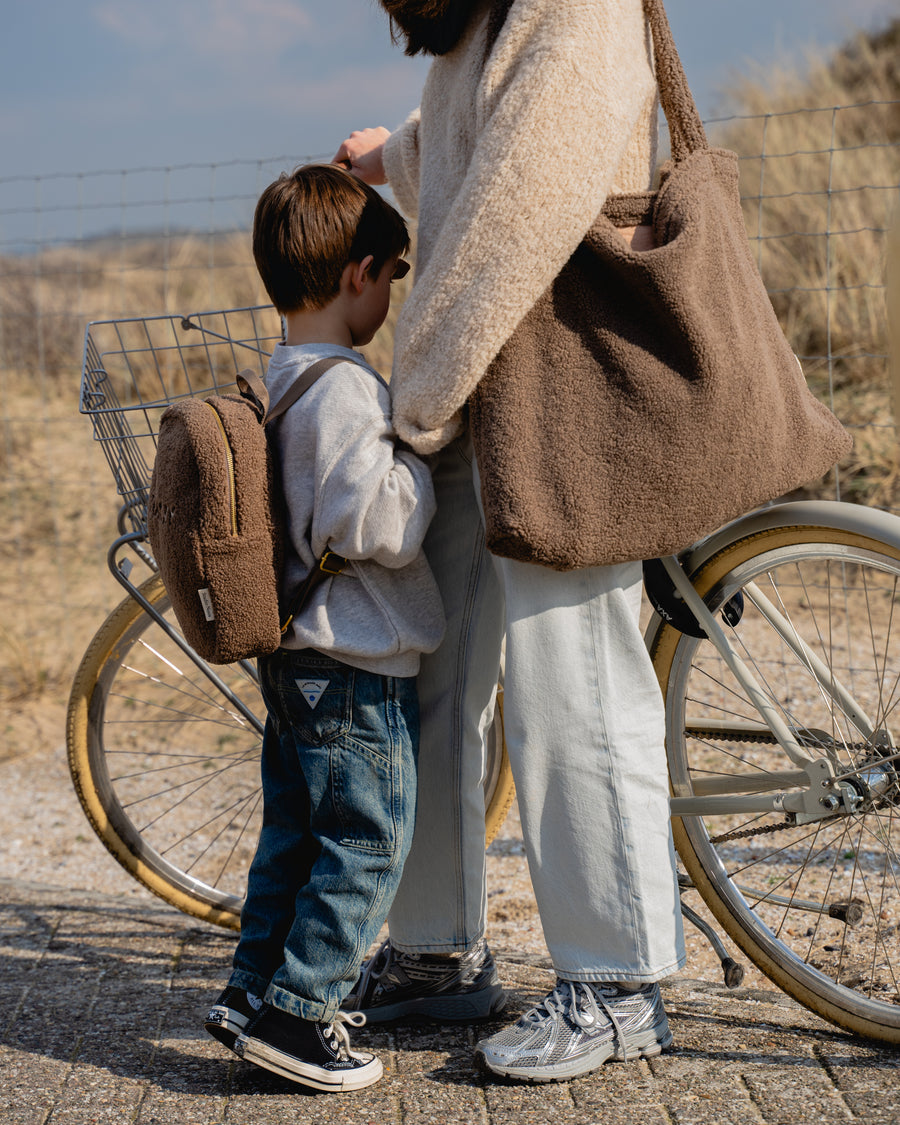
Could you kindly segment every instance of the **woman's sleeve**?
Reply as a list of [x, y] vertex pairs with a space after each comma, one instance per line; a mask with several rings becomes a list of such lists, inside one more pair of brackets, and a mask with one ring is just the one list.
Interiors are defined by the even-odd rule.
[[410, 218], [414, 219], [418, 213], [419, 183], [419, 129], [420, 113], [418, 109], [412, 112], [403, 125], [391, 134], [384, 146], [383, 155], [384, 166], [388, 181], [400, 210]]
[[[505, 52], [513, 61], [500, 73], [489, 77], [498, 85], [463, 182], [426, 264], [401, 312], [396, 333], [392, 387], [395, 426], [402, 439], [422, 453], [432, 452], [448, 442], [460, 429], [462, 407], [504, 342], [564, 265], [602, 207], [630, 141], [639, 127], [647, 129], [656, 98], [641, 0], [570, 0], [564, 5], [546, 0], [525, 1], [532, 18], [519, 20], [497, 43], [495, 58]], [[422, 193], [441, 188], [422, 182]]]

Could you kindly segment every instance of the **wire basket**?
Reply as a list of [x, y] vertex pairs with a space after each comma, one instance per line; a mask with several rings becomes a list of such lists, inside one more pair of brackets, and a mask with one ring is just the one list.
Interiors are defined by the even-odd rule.
[[272, 306], [266, 305], [182, 315], [170, 315], [91, 322], [86, 329], [79, 411], [91, 417], [95, 441], [100, 442], [124, 505], [124, 525], [145, 535], [148, 491], [156, 451], [160, 419], [167, 406], [183, 398], [236, 392], [235, 374], [249, 366], [264, 377], [269, 355], [282, 337], [280, 318]]

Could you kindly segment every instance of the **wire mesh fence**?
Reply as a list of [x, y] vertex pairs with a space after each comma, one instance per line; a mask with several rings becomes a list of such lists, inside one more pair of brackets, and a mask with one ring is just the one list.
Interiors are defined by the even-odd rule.
[[892, 223], [897, 220], [900, 132], [900, 102], [871, 101], [860, 104], [833, 106], [726, 119], [709, 123], [715, 135], [741, 154], [743, 199], [748, 231], [772, 301], [813, 388], [854, 432], [857, 447], [853, 457], [835, 472], [834, 495], [893, 508], [900, 500], [896, 493], [893, 419], [889, 407], [889, 366], [885, 276], [887, 246]]
[[[77, 412], [84, 329], [88, 321], [252, 306], [266, 301], [252, 262], [248, 231], [257, 194], [281, 171], [322, 154], [219, 163], [27, 177], [0, 177], [0, 375], [3, 433], [0, 444], [4, 621], [0, 626], [0, 697], [14, 713], [18, 701], [49, 690], [62, 698], [74, 664], [103, 614], [120, 596], [105, 568], [105, 552], [115, 532], [117, 493], [102, 454], [92, 443], [89, 422]], [[885, 285], [885, 254], [900, 192], [900, 101], [833, 106], [708, 121], [711, 140], [740, 152], [747, 229], [778, 314], [815, 390], [855, 433], [856, 451], [825, 486], [828, 494], [894, 508], [900, 501], [890, 390]]]

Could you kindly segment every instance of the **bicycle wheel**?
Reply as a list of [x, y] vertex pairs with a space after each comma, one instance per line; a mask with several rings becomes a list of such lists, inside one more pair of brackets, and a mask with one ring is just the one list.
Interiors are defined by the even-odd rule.
[[[900, 735], [900, 550], [858, 530], [862, 517], [855, 515], [851, 527], [778, 526], [740, 537], [717, 550], [691, 578], [711, 609], [720, 610], [741, 590], [744, 598], [739, 622], [723, 625], [731, 643], [811, 758], [827, 757], [838, 780], [811, 815], [781, 812], [721, 813], [672, 818], [677, 851], [693, 884], [731, 938], [770, 979], [807, 1007], [847, 1030], [892, 1042], [900, 1041], [900, 779], [892, 729]], [[804, 775], [783, 751], [712, 644], [662, 625], [650, 648], [666, 701], [670, 786], [675, 797], [799, 791]], [[848, 806], [832, 811], [836, 794], [847, 794]], [[849, 704], [850, 694], [866, 717]]]
[[[258, 761], [265, 713], [252, 664], [199, 668], [133, 598], [128, 597], [111, 613], [91, 642], [75, 676], [68, 709], [67, 736], [69, 766], [76, 792], [93, 829], [118, 862], [144, 886], [186, 913], [229, 928], [238, 929], [248, 867], [253, 856], [262, 808]], [[489, 747], [486, 798], [490, 839], [498, 831], [512, 798], [512, 783], [502, 735], [502, 713], [499, 708]], [[147, 601], [177, 629], [161, 579], [153, 575], [140, 589]]]

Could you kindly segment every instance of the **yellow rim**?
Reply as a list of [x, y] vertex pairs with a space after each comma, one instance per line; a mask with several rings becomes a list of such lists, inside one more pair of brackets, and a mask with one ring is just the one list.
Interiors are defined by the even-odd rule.
[[[672, 825], [675, 847], [695, 887], [715, 917], [736, 944], [767, 977], [806, 1007], [841, 1027], [886, 1042], [900, 1042], [900, 1028], [887, 1027], [860, 1016], [821, 997], [786, 971], [755, 942], [717, 893], [693, 847], [682, 820], [673, 816]], [[768, 529], [734, 542], [712, 557], [695, 577], [694, 584], [699, 594], [703, 597], [726, 575], [737, 566], [765, 552], [802, 543], [819, 543], [850, 546], [871, 551], [900, 560], [900, 552], [885, 544], [854, 532], [824, 527], [794, 526]], [[665, 697], [676, 651], [683, 634], [666, 625], [659, 633], [651, 654], [662, 692]]]
[[[131, 597], [125, 599], [112, 612], [94, 636], [75, 675], [67, 713], [67, 750], [70, 773], [77, 796], [94, 831], [116, 860], [139, 882], [153, 893], [187, 914], [226, 928], [239, 929], [239, 913], [212, 906], [188, 894], [168, 881], [144, 861], [119, 834], [103, 802], [91, 766], [89, 746], [90, 709], [100, 676], [104, 668], [117, 657], [117, 649], [123, 637], [144, 612]], [[142, 593], [153, 605], [165, 595], [159, 576], [152, 576], [141, 588]]]
[[498, 692], [496, 705], [499, 716], [501, 735], [501, 761], [496, 784], [490, 796], [486, 810], [486, 846], [490, 846], [500, 830], [515, 799], [515, 788], [507, 752], [504, 732], [502, 693]]
[[[103, 671], [119, 658], [117, 649], [144, 612], [135, 600], [127, 596], [110, 614], [92, 639], [75, 675], [67, 712], [67, 748], [69, 768], [76, 794], [95, 833], [116, 860], [139, 882], [154, 894], [185, 913], [216, 925], [235, 930], [240, 928], [240, 912], [214, 906], [185, 892], [148, 864], [121, 835], [104, 803], [98, 783], [92, 768], [90, 749], [90, 716], [92, 703]], [[486, 845], [490, 845], [500, 831], [515, 797], [515, 790], [505, 744], [501, 736], [502, 752], [496, 785], [489, 798], [486, 811]], [[164, 586], [158, 575], [154, 575], [141, 586], [142, 593], [153, 606], [165, 596]], [[502, 733], [502, 701], [497, 700]]]

